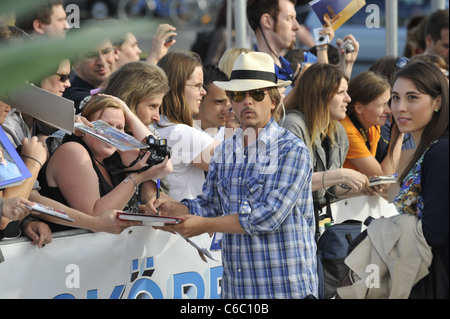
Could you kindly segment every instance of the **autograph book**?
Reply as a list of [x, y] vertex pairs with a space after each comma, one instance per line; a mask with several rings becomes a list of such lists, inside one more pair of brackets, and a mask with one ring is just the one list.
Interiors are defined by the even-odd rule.
[[80, 130], [95, 137], [100, 140], [109, 144], [115, 147], [121, 151], [126, 151], [134, 149], [140, 149], [147, 148], [148, 145], [121, 131], [113, 127], [107, 123], [101, 120], [98, 120], [91, 123], [93, 127], [80, 123], [75, 123], [75, 128]]
[[309, 3], [312, 9], [320, 20], [321, 24], [325, 27], [324, 15], [328, 15], [332, 23], [334, 31], [335, 31], [366, 5], [365, 0], [314, 0]]
[[396, 183], [397, 181], [397, 174], [394, 174], [392, 175], [378, 176], [370, 178], [369, 179], [369, 186], [374, 186], [382, 184], [389, 184]]
[[[182, 223], [185, 219], [178, 217], [167, 216], [155, 215], [139, 214], [124, 212], [117, 212], [117, 217], [121, 220], [138, 221], [142, 221], [142, 225], [147, 226], [163, 226], [169, 224], [173, 225]], [[192, 238], [182, 237], [190, 244], [197, 249], [201, 257], [206, 263], [205, 255], [212, 260], [217, 260], [211, 253], [208, 249], [204, 248], [200, 243], [198, 243], [196, 238], [203, 236], [201, 235]]]
[[73, 222], [74, 220], [68, 216], [65, 212], [48, 206], [42, 204], [36, 203], [35, 205], [31, 206], [26, 206], [30, 209], [37, 212], [52, 216], [63, 219], [68, 221]]
[[74, 119], [75, 113], [74, 102], [70, 100], [57, 95], [30, 84], [26, 84], [10, 94], [8, 103], [13, 107], [56, 128], [64, 130], [68, 134], [74, 133]]
[[181, 223], [185, 220], [183, 218], [167, 216], [141, 214], [139, 214], [124, 212], [118, 212], [117, 215], [120, 220], [138, 221], [142, 221], [142, 225], [153, 226], [163, 226], [166, 224], [172, 224], [172, 225]]
[[25, 179], [31, 177], [31, 174], [27, 167], [20, 156], [14, 148], [7, 136], [3, 130], [0, 125], [0, 189], [14, 186], [19, 185], [23, 183]]

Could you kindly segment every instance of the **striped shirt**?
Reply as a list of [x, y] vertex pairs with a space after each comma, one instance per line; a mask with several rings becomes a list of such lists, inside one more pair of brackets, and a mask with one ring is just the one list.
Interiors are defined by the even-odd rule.
[[314, 224], [313, 201], [311, 187], [312, 169], [307, 148], [303, 142], [288, 131], [279, 127], [273, 119], [261, 130], [256, 142], [244, 148], [243, 144], [244, 136], [253, 132], [238, 129], [233, 136], [217, 147], [212, 158], [202, 194], [195, 199], [181, 201], [188, 207], [191, 214], [207, 217], [238, 214], [240, 223], [247, 234], [224, 234], [222, 241], [222, 259], [224, 271], [222, 286], [222, 298], [244, 299], [303, 298], [309, 295], [317, 296], [316, 247], [314, 236]]

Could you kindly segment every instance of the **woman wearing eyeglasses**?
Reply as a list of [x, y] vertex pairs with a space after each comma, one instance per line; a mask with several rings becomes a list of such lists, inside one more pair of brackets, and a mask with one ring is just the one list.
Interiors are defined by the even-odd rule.
[[161, 58], [158, 64], [166, 73], [169, 81], [170, 91], [163, 99], [161, 107], [161, 118], [157, 127], [158, 132], [162, 138], [167, 139], [168, 145], [172, 147], [172, 155], [173, 171], [167, 178], [169, 195], [177, 201], [187, 198], [194, 198], [202, 192], [202, 187], [205, 180], [205, 174], [209, 169], [209, 162], [215, 148], [219, 143], [206, 133], [194, 127], [193, 122], [193, 116], [199, 112], [200, 103], [206, 92], [203, 87], [203, 67], [200, 57], [194, 52], [171, 52]]
[[348, 84], [348, 77], [336, 66], [325, 64], [315, 64], [306, 70], [300, 81], [300, 85], [296, 86], [291, 94], [295, 96], [286, 104], [287, 114], [283, 126], [304, 141], [309, 149], [314, 171], [312, 179], [312, 187], [315, 205], [315, 209], [325, 205], [328, 198], [331, 202], [342, 196], [352, 196], [368, 186], [368, 177], [354, 170], [343, 168], [349, 145], [347, 135], [339, 120], [344, 119], [347, 106], [351, 99], [347, 92]]

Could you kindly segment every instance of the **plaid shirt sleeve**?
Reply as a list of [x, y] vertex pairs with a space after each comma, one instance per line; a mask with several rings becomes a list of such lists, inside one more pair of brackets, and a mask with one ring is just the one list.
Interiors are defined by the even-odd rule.
[[202, 190], [202, 194], [197, 196], [195, 199], [185, 199], [180, 202], [188, 206], [189, 214], [205, 217], [215, 217], [223, 215], [221, 207], [220, 199], [216, 186], [216, 181], [217, 164], [212, 160], [209, 166], [209, 171], [205, 182]]
[[[250, 236], [259, 233], [271, 232], [279, 228], [288, 215], [292, 213], [294, 206], [299, 205], [299, 211], [308, 211], [308, 207], [311, 203], [312, 194], [310, 189], [312, 170], [307, 149], [290, 145], [281, 151], [278, 160], [278, 169], [272, 174], [264, 174], [260, 180], [256, 181], [254, 185], [250, 185], [250, 194], [242, 202], [239, 212], [240, 216], [239, 218], [241, 225]], [[257, 196], [254, 201], [253, 194], [257, 193], [260, 187], [264, 189], [264, 193], [261, 197]]]

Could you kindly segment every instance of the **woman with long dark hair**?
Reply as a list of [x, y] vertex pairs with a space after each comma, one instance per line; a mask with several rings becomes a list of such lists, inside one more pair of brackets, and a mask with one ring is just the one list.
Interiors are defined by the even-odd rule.
[[433, 258], [430, 270], [433, 275], [426, 277], [431, 284], [431, 289], [426, 289], [431, 298], [448, 298], [449, 244], [449, 107], [449, 86], [446, 78], [439, 68], [430, 63], [420, 61], [410, 64], [397, 72], [392, 94], [392, 101], [391, 105], [392, 113], [400, 131], [404, 133], [411, 133], [417, 148], [405, 170], [401, 174], [399, 180], [401, 189], [394, 203], [401, 214], [411, 214], [417, 216], [422, 222], [423, 234], [427, 242], [432, 248]]

